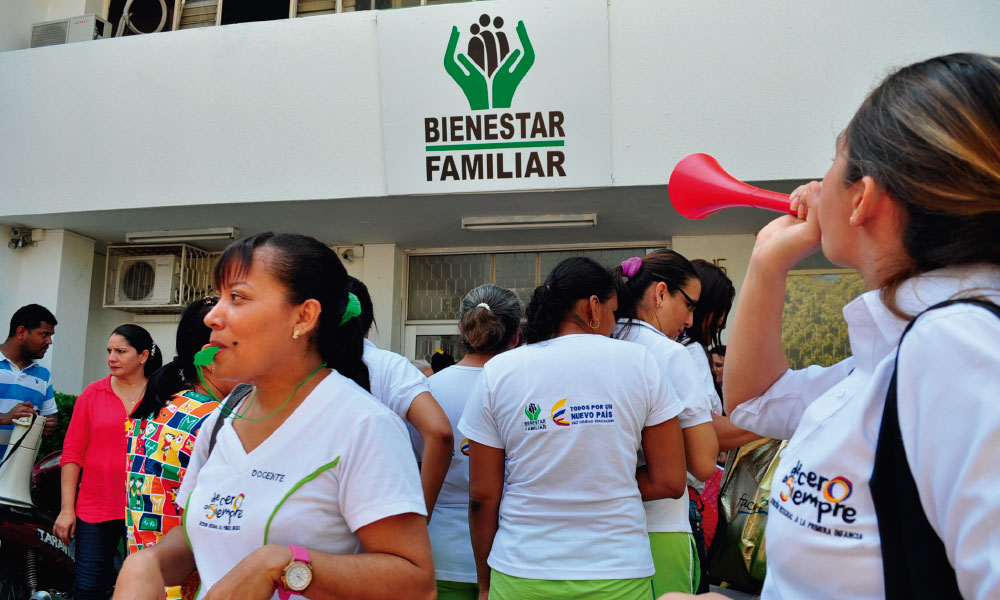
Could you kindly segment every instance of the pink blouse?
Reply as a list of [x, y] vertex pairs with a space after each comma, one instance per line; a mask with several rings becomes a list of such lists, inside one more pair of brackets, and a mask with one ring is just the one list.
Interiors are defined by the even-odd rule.
[[92, 523], [121, 519], [125, 519], [127, 478], [123, 467], [126, 451], [126, 434], [127, 416], [123, 402], [111, 388], [111, 375], [89, 385], [76, 400], [72, 416], [64, 442], [60, 465], [72, 463], [80, 465], [82, 469], [81, 479], [76, 504], [76, 516], [85, 522]]

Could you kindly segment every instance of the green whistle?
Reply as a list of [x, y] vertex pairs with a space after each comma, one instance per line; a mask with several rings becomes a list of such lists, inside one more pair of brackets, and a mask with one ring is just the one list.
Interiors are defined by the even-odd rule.
[[216, 354], [221, 350], [221, 346], [210, 346], [201, 350], [194, 355], [193, 360], [194, 365], [199, 366], [207, 366], [211, 364], [214, 359]]

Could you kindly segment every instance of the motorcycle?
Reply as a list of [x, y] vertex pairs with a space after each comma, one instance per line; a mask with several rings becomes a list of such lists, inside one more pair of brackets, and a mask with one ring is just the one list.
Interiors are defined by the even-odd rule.
[[51, 532], [60, 508], [60, 452], [49, 454], [33, 465], [44, 425], [44, 419], [37, 416], [15, 419], [7, 451], [0, 463], [0, 600], [27, 600], [70, 599], [74, 578], [74, 542], [66, 545]]

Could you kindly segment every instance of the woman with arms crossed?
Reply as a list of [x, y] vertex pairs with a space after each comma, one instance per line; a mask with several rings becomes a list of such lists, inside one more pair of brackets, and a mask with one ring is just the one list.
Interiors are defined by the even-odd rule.
[[[701, 293], [701, 284], [691, 263], [681, 255], [671, 250], [655, 250], [643, 257], [630, 257], [614, 270], [618, 301], [616, 338], [640, 344], [649, 350], [685, 407], [678, 417], [684, 440], [687, 469], [697, 480], [704, 481], [715, 473], [718, 443], [713, 427], [711, 408], [707, 395], [696, 377], [696, 367], [686, 349], [674, 340], [692, 321], [692, 315]], [[654, 565], [657, 569], [652, 581], [655, 596], [672, 591], [696, 592], [700, 577], [699, 559], [689, 519], [689, 502], [687, 498], [669, 498], [644, 502]]]
[[[650, 576], [654, 573], [642, 501], [683, 495], [685, 470], [683, 439], [677, 417], [683, 407], [647, 349], [637, 344], [608, 339], [615, 326], [616, 295], [611, 274], [589, 258], [573, 257], [560, 262], [534, 292], [526, 311], [525, 336], [529, 344], [494, 357], [484, 366], [480, 397], [471, 397], [458, 427], [470, 441], [470, 525], [481, 598], [520, 600], [595, 597], [630, 600], [651, 598]], [[638, 467], [638, 449], [644, 450], [646, 465]]]
[[356, 300], [349, 299], [347, 274], [333, 251], [310, 237], [264, 233], [232, 243], [219, 260], [214, 277], [221, 300], [205, 318], [212, 331], [211, 344], [219, 349], [212, 364], [215, 377], [255, 384], [255, 392], [229, 415], [217, 410], [202, 426], [211, 430], [217, 418], [228, 417], [210, 453], [208, 436], [200, 436], [177, 500], [185, 506], [183, 526], [170, 531], [158, 545], [130, 556], [120, 574], [116, 598], [162, 598], [162, 585], [179, 583], [197, 566], [202, 582], [198, 598], [287, 598], [293, 592], [313, 598], [433, 598], [433, 569], [419, 479], [403, 423], [366, 391], [369, 376], [362, 360], [362, 337]]
[[[1000, 299], [1000, 58], [960, 53], [932, 59], [897, 70], [869, 95], [837, 141], [835, 160], [821, 183], [813, 182], [792, 192], [800, 218], [784, 215], [760, 231], [736, 312], [724, 376], [725, 398], [735, 424], [775, 437], [791, 437], [772, 484], [767, 534], [768, 571], [761, 598], [841, 597], [863, 599], [913, 597], [988, 599], [1000, 597], [1000, 542], [995, 534], [1000, 515], [1000, 481], [995, 474], [1000, 445], [1000, 319], [986, 307], [961, 302], [919, 314], [943, 301], [959, 298]], [[843, 308], [854, 356], [832, 367], [790, 371], [779, 340], [786, 272], [820, 247], [832, 262], [859, 270], [869, 290]], [[883, 505], [885, 490], [872, 473], [885, 456], [879, 434], [896, 428], [904, 454], [895, 471], [909, 475], [913, 493]], [[909, 569], [898, 542], [923, 519], [927, 531], [914, 549], [922, 561], [919, 569]], [[919, 505], [899, 537], [892, 531], [901, 507]]]

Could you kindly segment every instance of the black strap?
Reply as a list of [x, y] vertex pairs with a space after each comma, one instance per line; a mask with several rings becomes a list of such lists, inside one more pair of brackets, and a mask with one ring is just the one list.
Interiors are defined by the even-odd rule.
[[937, 304], [925, 310], [908, 324], [900, 339], [876, 447], [875, 463], [870, 483], [881, 541], [886, 600], [961, 598], [955, 572], [948, 560], [943, 543], [931, 526], [920, 501], [919, 492], [907, 462], [899, 425], [897, 394], [898, 358], [902, 340], [923, 313], [959, 303], [973, 304], [989, 310], [1000, 319], [1000, 306], [988, 301], [975, 299], [954, 299]]
[[0, 461], [0, 469], [10, 459], [21, 445], [24, 439], [26, 438], [38, 417], [38, 414], [32, 414], [32, 418], [28, 426], [28, 430], [11, 446], [8, 446], [7, 451], [2, 461]]
[[220, 411], [221, 413], [215, 423], [210, 436], [208, 454], [210, 455], [215, 446], [218, 434], [227, 417], [234, 411], [236, 407], [254, 388], [254, 386], [240, 382], [231, 392]]

